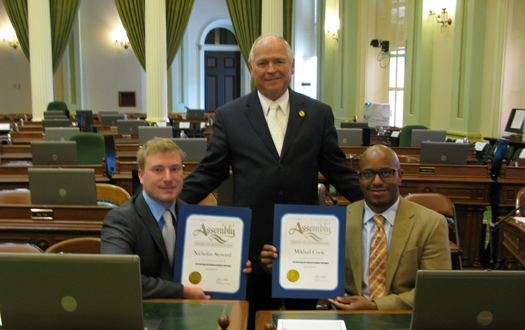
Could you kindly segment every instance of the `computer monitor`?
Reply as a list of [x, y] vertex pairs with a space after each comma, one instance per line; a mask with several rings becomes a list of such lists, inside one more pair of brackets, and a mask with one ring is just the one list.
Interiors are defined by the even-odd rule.
[[336, 129], [338, 138], [338, 145], [341, 146], [362, 146], [363, 144], [363, 129], [361, 128], [339, 128], [341, 129]]
[[437, 130], [417, 129], [412, 130], [411, 143], [411, 147], [421, 147], [421, 141], [428, 141], [445, 142], [446, 138], [446, 130]]
[[523, 109], [513, 108], [509, 116], [506, 126], [505, 131], [518, 134], [522, 134], [523, 130], [524, 121], [525, 115], [525, 109]]
[[46, 129], [45, 136], [46, 141], [68, 141], [70, 136], [74, 134], [79, 133], [80, 131], [79, 127], [50, 127]]
[[138, 130], [139, 126], [148, 126], [148, 122], [147, 124], [144, 120], [130, 120], [121, 119], [117, 120], [117, 130], [119, 134], [138, 134]]
[[422, 141], [421, 144], [420, 159], [420, 163], [425, 164], [447, 164], [466, 165], [467, 163], [468, 154], [470, 143], [434, 142], [436, 141]]
[[117, 126], [117, 122], [118, 120], [122, 120], [124, 119], [124, 115], [122, 114], [100, 114], [100, 119], [101, 125], [110, 126]]
[[207, 146], [207, 138], [173, 138], [172, 140], [182, 149], [184, 156], [184, 162], [200, 162], [204, 157], [206, 152]]
[[32, 204], [49, 205], [97, 205], [97, 200], [94, 168], [41, 168], [33, 167], [28, 169], [28, 178]]
[[59, 119], [43, 119], [42, 121], [42, 125], [44, 132], [45, 132], [48, 127], [70, 127], [71, 125], [70, 120], [67, 118], [61, 118]]
[[142, 126], [138, 128], [139, 140], [139, 144], [143, 144], [152, 139], [157, 137], [164, 138], [169, 138], [167, 139], [173, 138], [173, 127], [171, 126], [162, 127], [154, 126]]
[[205, 119], [205, 110], [197, 109], [188, 109], [187, 112], [186, 119], [202, 120]]
[[37, 165], [74, 165], [78, 164], [77, 155], [77, 150], [76, 141], [31, 141], [32, 164]]

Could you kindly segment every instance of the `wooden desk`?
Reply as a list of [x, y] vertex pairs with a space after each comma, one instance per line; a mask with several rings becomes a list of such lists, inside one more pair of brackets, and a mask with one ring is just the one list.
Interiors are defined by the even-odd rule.
[[501, 247], [498, 252], [501, 252], [501, 257], [508, 259], [504, 266], [506, 269], [525, 269], [525, 224], [516, 220], [512, 219], [501, 226]]
[[[0, 206], [0, 242], [25, 243], [35, 244], [44, 250], [53, 244], [65, 239], [84, 236], [100, 237], [102, 223], [106, 214], [114, 207], [106, 206], [35, 205], [23, 205], [5, 204]], [[42, 210], [47, 210], [46, 213], [50, 217], [44, 219]]]
[[234, 330], [247, 329], [248, 317], [248, 301], [208, 300], [167, 300], [157, 299], [155, 300], [145, 300], [143, 304], [143, 309], [144, 319], [151, 319], [162, 320], [161, 330], [168, 329], [220, 329], [218, 325], [218, 318], [223, 315], [228, 315], [230, 318], [230, 324], [227, 329]]
[[411, 311], [258, 311], [256, 314], [256, 330], [264, 330], [264, 326], [268, 323], [273, 323], [277, 325], [278, 319], [306, 319], [329, 320], [344, 320], [347, 329], [368, 329], [372, 330], [381, 329], [409, 329], [411, 320]]

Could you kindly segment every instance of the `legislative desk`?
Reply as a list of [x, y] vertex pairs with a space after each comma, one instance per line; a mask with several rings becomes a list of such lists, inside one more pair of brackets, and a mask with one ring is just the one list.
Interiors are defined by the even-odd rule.
[[108, 206], [92, 205], [38, 205], [16, 204], [4, 204], [0, 206], [0, 242], [21, 243], [30, 243], [38, 246], [44, 250], [56, 243], [65, 239], [88, 236], [96, 237], [100, 237], [103, 220], [107, 213], [114, 207]]
[[502, 266], [508, 269], [518, 269], [522, 270], [525, 269], [525, 224], [514, 219], [511, 219], [501, 226], [501, 240], [500, 255], [498, 259], [507, 261]]
[[266, 324], [271, 323], [277, 325], [278, 319], [299, 319], [322, 320], [344, 320], [347, 330], [356, 329], [369, 330], [390, 329], [410, 329], [411, 315], [411, 311], [258, 311], [256, 314], [256, 323], [255, 330], [264, 330]]
[[241, 330], [247, 328], [248, 316], [248, 301], [220, 300], [188, 300], [156, 299], [154, 300], [144, 300], [143, 305], [143, 314], [145, 320], [161, 320], [162, 324], [159, 330], [178, 329], [220, 329], [218, 322], [219, 317], [226, 315], [230, 317], [230, 324], [227, 329], [232, 330]]

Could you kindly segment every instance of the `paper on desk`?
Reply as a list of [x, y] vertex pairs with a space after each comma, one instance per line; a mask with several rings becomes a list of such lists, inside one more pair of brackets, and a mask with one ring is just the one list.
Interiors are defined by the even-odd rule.
[[278, 319], [277, 330], [346, 330], [345, 322], [341, 320], [300, 320], [282, 319]]
[[525, 223], [525, 217], [514, 217], [514, 219], [520, 222]]

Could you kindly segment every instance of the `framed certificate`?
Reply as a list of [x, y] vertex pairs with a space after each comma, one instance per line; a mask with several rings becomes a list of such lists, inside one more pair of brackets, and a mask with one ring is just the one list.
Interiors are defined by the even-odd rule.
[[346, 208], [309, 205], [288, 205], [281, 204], [275, 205], [274, 220], [274, 244], [277, 249], [279, 257], [273, 265], [272, 296], [276, 298], [311, 298], [315, 299], [330, 298], [344, 295], [344, 282]]
[[177, 236], [174, 281], [186, 285], [197, 285], [213, 299], [238, 300], [245, 300], [246, 292], [246, 275], [242, 272], [248, 259], [248, 254], [251, 212], [250, 208], [189, 205], [180, 205]]

